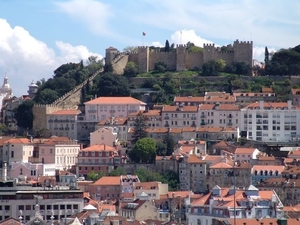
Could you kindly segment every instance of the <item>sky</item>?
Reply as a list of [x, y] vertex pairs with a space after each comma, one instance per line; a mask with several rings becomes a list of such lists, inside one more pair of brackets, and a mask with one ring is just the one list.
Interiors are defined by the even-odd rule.
[[[213, 0], [122, 0], [0, 0], [0, 85], [6, 73], [15, 96], [27, 94], [28, 86], [33, 81], [52, 78], [54, 70], [64, 63], [84, 61], [92, 55], [102, 58], [105, 54], [105, 49], [111, 46], [121, 51], [128, 46], [150, 45], [164, 46], [167, 39], [172, 44], [184, 44], [189, 41], [202, 47], [204, 43], [214, 43], [219, 46], [230, 44], [237, 39], [241, 41], [253, 41], [254, 49], [254, 59], [264, 61], [264, 47], [268, 46], [269, 52], [292, 47], [300, 44], [300, 0]], [[141, 35], [145, 32], [146, 36]]]

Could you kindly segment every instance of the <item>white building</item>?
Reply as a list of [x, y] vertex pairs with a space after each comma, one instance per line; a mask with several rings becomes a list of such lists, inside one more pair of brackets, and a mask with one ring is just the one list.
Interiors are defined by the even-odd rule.
[[262, 191], [251, 185], [246, 189], [234, 189], [233, 187], [229, 188], [220, 188], [217, 184], [211, 192], [201, 197], [190, 204], [189, 210], [187, 213], [187, 225], [207, 225], [212, 224], [212, 219], [238, 218], [280, 218], [284, 216], [283, 205], [274, 190]]
[[247, 136], [247, 139], [258, 141], [269, 142], [286, 142], [297, 141], [300, 136], [300, 109], [297, 107], [292, 105], [292, 101], [284, 102], [276, 102], [276, 103], [260, 101], [260, 102], [253, 103], [246, 106], [245, 108], [241, 109], [241, 120], [240, 127], [241, 133]]
[[261, 153], [257, 148], [244, 148], [240, 147], [242, 148], [236, 148], [234, 155], [235, 159], [235, 161], [239, 163], [243, 162], [247, 162], [252, 164], [253, 162], [257, 160], [257, 155]]
[[9, 98], [12, 97], [12, 89], [9, 84], [8, 81], [8, 77], [5, 75], [2, 87], [0, 87], [0, 106], [1, 106], [0, 108], [2, 108], [3, 99], [5, 98]]

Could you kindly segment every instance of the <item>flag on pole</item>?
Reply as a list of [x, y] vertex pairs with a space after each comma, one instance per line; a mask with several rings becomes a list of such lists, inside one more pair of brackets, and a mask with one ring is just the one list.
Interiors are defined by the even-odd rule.
[[141, 33], [143, 34], [141, 35], [146, 36], [146, 33], [144, 32]]

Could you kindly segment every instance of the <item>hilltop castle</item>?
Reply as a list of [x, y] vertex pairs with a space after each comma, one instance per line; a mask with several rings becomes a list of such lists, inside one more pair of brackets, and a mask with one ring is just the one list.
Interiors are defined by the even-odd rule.
[[122, 74], [125, 67], [128, 62], [134, 62], [138, 67], [140, 73], [146, 72], [154, 70], [155, 64], [160, 61], [165, 63], [167, 66], [167, 70], [176, 71], [191, 70], [189, 69], [200, 68], [205, 63], [211, 60], [217, 60], [221, 59], [225, 60], [226, 64], [229, 64], [233, 62], [244, 62], [252, 67], [253, 55], [253, 42], [236, 40], [233, 44], [227, 45], [228, 51], [224, 52], [213, 44], [203, 44], [203, 52], [192, 53], [187, 51], [185, 45], [177, 45], [176, 51], [164, 52], [152, 50], [147, 46], [139, 46], [136, 52], [119, 52], [117, 48], [109, 47], [106, 51], [106, 63], [111, 63], [115, 73]]

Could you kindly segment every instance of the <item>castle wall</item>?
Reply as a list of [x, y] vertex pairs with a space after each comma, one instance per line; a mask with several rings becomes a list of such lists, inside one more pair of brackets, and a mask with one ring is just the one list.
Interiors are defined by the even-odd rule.
[[114, 62], [112, 65], [114, 73], [119, 74], [123, 74], [124, 72], [124, 70], [128, 62], [128, 60], [129, 56], [127, 55], [120, 55], [122, 56], [118, 58], [118, 61]]
[[240, 41], [236, 40], [233, 45], [234, 53], [234, 58], [233, 60], [237, 62], [244, 62], [247, 64], [252, 66], [253, 60], [253, 42], [245, 41]]
[[134, 62], [138, 67], [138, 53], [136, 52], [132, 53], [129, 53], [128, 61], [130, 62]]
[[173, 71], [177, 70], [176, 69], [176, 53], [174, 52], [159, 52], [153, 51], [155, 52], [150, 52], [149, 69], [150, 71], [154, 70], [155, 66], [155, 63], [160, 62], [160, 61], [166, 64], [167, 68], [165, 69]]
[[185, 52], [186, 46], [182, 45], [177, 45], [176, 52], [176, 71], [184, 71], [186, 68], [186, 50]]
[[60, 110], [63, 108], [53, 105], [34, 105], [33, 108], [33, 118], [34, 116], [33, 123], [33, 128], [31, 129], [36, 130], [46, 128], [47, 128], [47, 126], [46, 115], [50, 113], [54, 112], [58, 110]]
[[222, 59], [223, 60], [226, 62], [226, 65], [231, 64], [234, 60], [234, 53], [233, 51], [227, 52], [220, 52], [216, 51], [215, 54], [215, 61]]
[[213, 44], [204, 44], [203, 47], [203, 63], [205, 63], [212, 60], [215, 60], [215, 45]]
[[138, 48], [138, 64], [139, 72], [141, 73], [148, 72], [149, 70], [149, 47], [141, 46], [139, 47]]
[[186, 69], [190, 70], [193, 69], [197, 67], [197, 68], [201, 68], [203, 64], [203, 54], [202, 52], [194, 53], [190, 53], [186, 52], [185, 57], [185, 65]]

